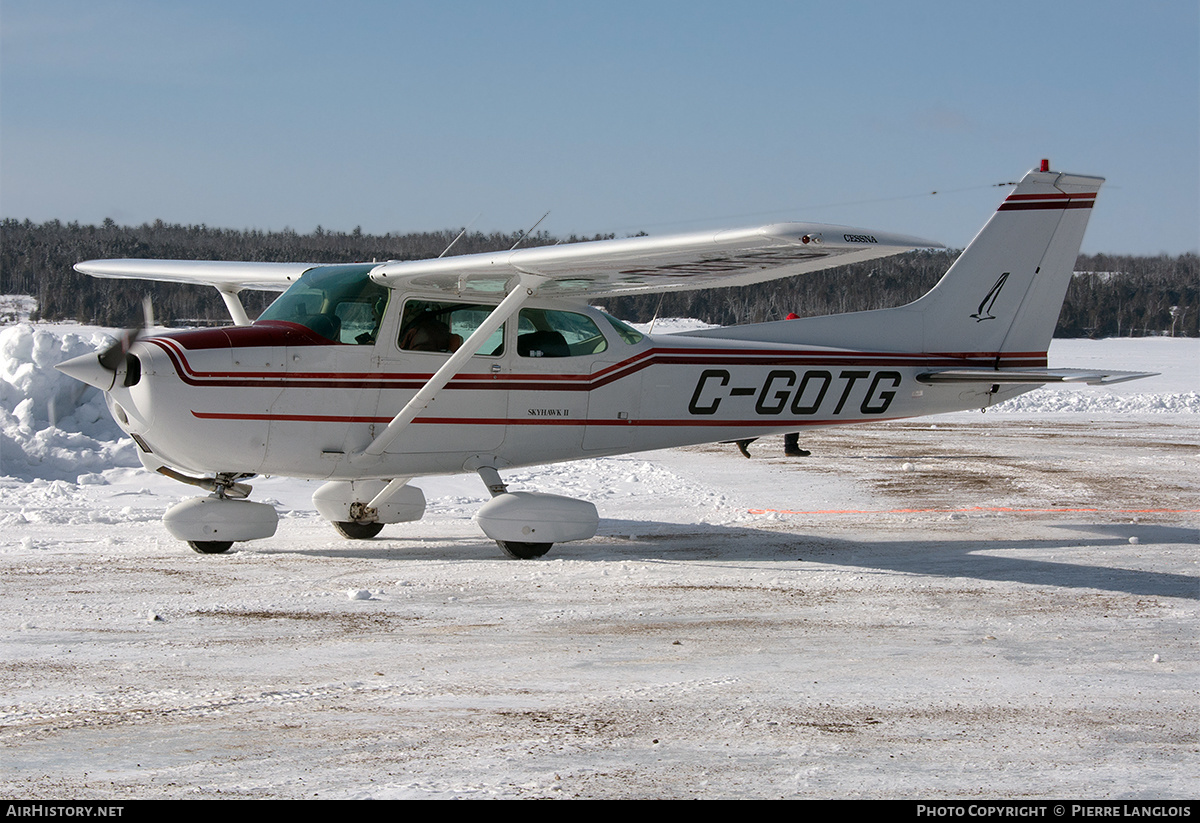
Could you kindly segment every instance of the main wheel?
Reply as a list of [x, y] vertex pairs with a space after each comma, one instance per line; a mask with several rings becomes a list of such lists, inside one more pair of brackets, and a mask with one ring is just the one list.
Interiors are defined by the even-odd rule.
[[195, 552], [203, 554], [218, 554], [227, 552], [233, 546], [233, 541], [188, 541], [188, 544]]
[[379, 523], [360, 523], [349, 521], [347, 522], [334, 522], [333, 524], [336, 530], [345, 537], [349, 539], [361, 540], [370, 539], [378, 535], [385, 524]]
[[543, 556], [548, 553], [553, 543], [535, 543], [511, 541], [496, 541], [507, 556], [516, 559], [535, 559]]

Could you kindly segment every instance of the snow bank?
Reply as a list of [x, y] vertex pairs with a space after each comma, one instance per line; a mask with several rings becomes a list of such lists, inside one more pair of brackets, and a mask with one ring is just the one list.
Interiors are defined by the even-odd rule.
[[658, 318], [652, 323], [628, 323], [633, 327], [644, 333], [661, 334], [685, 334], [689, 332], [713, 328], [718, 328], [716, 324], [709, 324], [695, 319], [683, 318]]
[[139, 465], [131, 440], [127, 440], [106, 409], [102, 392], [57, 372], [53, 365], [111, 344], [113, 338], [97, 330], [79, 333], [21, 323], [0, 330], [0, 474], [26, 479], [66, 480], [72, 482], [113, 467]]
[[1200, 413], [1200, 393], [1194, 391], [1182, 393], [1138, 393], [1130, 395], [1117, 395], [1098, 388], [1087, 391], [1066, 391], [1050, 389], [1037, 389], [1028, 393], [1004, 402], [989, 409], [989, 413], [1081, 413], [1126, 414]]

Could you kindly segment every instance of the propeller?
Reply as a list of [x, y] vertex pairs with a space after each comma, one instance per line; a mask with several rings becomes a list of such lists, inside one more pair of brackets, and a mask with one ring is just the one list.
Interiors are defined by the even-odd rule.
[[143, 327], [122, 330], [113, 343], [98, 353], [90, 353], [58, 363], [55, 368], [68, 376], [107, 392], [111, 390], [115, 384], [118, 372], [122, 366], [126, 366], [126, 385], [132, 385], [136, 380], [130, 382], [127, 357], [132, 344], [155, 325], [151, 298], [147, 295], [143, 300]]

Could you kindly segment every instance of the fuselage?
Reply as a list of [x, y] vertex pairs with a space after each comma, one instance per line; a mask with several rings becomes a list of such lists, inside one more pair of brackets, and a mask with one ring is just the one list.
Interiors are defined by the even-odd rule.
[[489, 341], [369, 468], [353, 460], [449, 357], [448, 351], [421, 345], [413, 331], [414, 319], [444, 318], [450, 347], [470, 331], [471, 316], [486, 315], [487, 304], [456, 302], [442, 294], [392, 295], [374, 320], [359, 318], [362, 332], [346, 324], [338, 333], [282, 319], [267, 319], [250, 326], [178, 332], [140, 340], [131, 348], [141, 372], [132, 386], [116, 385], [108, 396], [114, 415], [151, 461], [194, 473], [235, 472], [335, 479], [384, 478], [469, 471], [479, 465], [520, 466], [751, 437], [815, 427], [879, 421], [986, 406], [1030, 388], [1010, 385], [988, 395], [986, 388], [922, 384], [916, 377], [932, 368], [1044, 367], [1043, 354], [872, 352], [786, 344], [639, 334], [595, 309], [571, 302], [532, 300]]

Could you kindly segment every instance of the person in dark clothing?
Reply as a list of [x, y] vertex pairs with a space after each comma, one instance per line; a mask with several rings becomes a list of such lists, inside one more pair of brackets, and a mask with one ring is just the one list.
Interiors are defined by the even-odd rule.
[[801, 457], [811, 456], [811, 451], [799, 448], [799, 433], [790, 433], [785, 435], [784, 442], [784, 450], [786, 456]]
[[[784, 441], [784, 451], [786, 456], [795, 457], [803, 457], [810, 456], [812, 452], [800, 448], [798, 443], [799, 437], [799, 432], [786, 434]], [[758, 438], [751, 438], [742, 440], [734, 441], [743, 456], [747, 458], [752, 457], [747, 447]], [[790, 320], [799, 319], [799, 315], [790, 312], [785, 319]]]
[[[784, 452], [786, 456], [793, 457], [806, 457], [811, 455], [811, 451], [799, 448], [799, 433], [790, 433], [785, 435], [784, 442]], [[752, 456], [748, 449], [749, 445], [757, 440], [757, 438], [751, 438], [742, 440], [734, 441], [739, 450], [744, 457], [749, 458]]]

